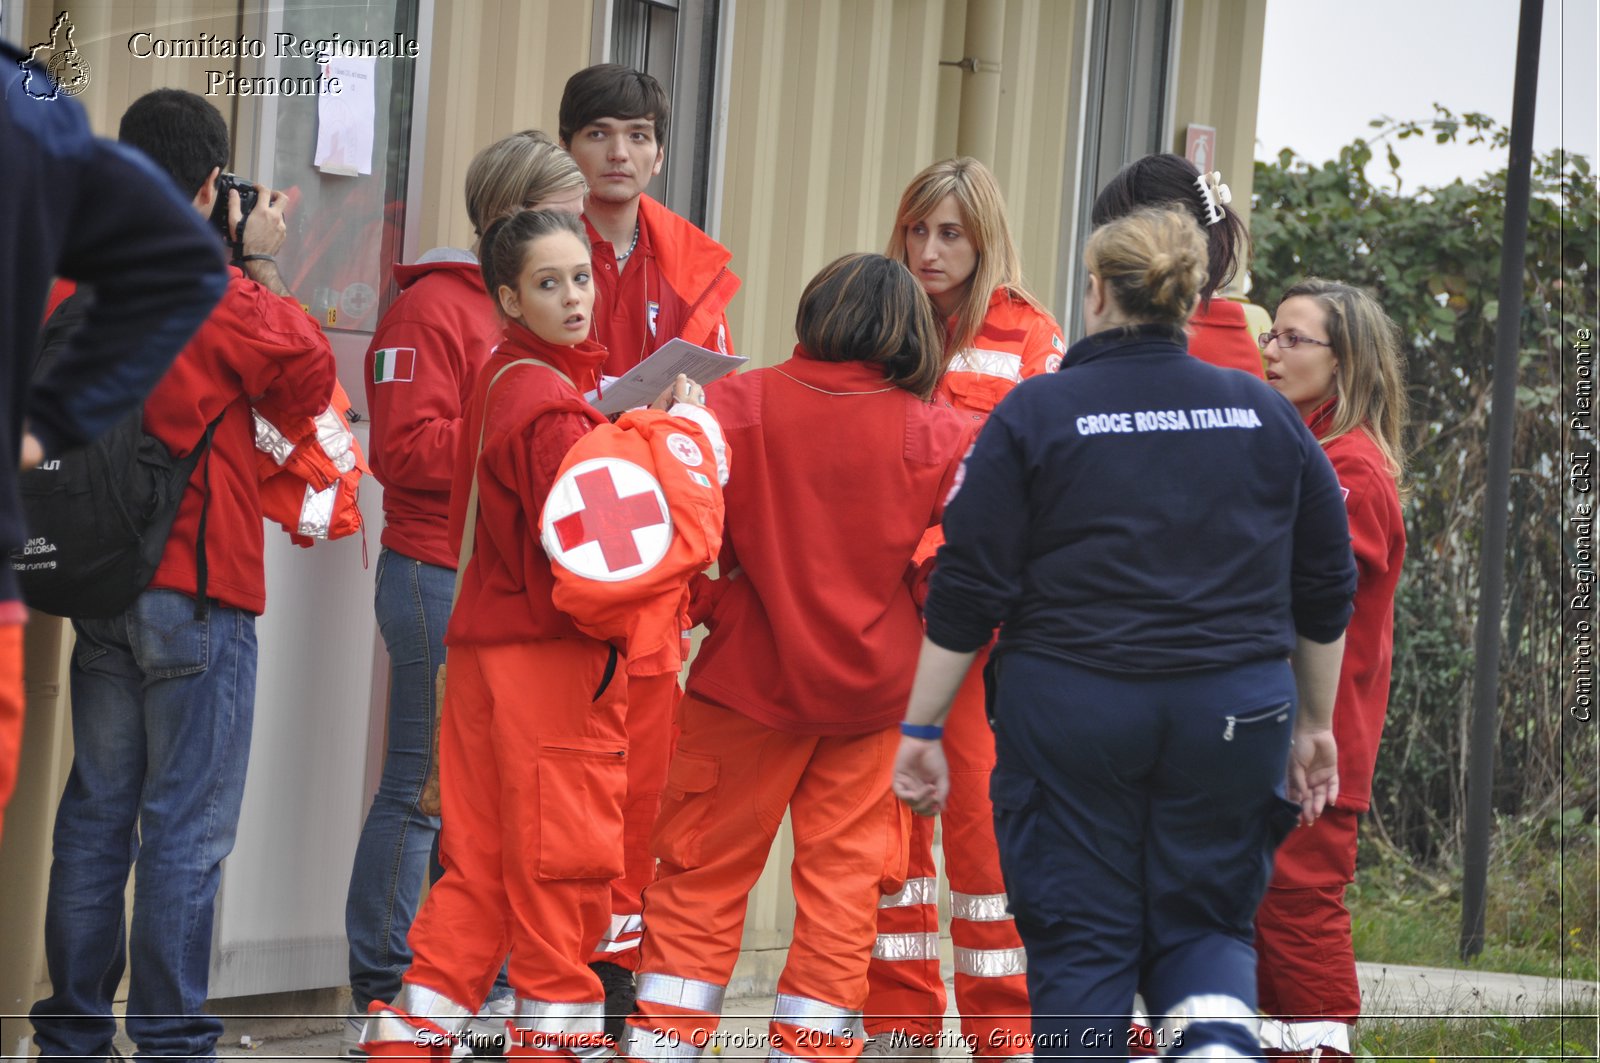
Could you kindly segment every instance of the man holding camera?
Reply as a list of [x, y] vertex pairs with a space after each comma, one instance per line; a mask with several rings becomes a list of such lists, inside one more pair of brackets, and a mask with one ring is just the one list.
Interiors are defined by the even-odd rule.
[[[265, 607], [264, 547], [250, 400], [266, 396], [287, 414], [313, 416], [328, 406], [336, 370], [327, 338], [286, 289], [272, 258], [286, 237], [283, 196], [258, 185], [248, 217], [236, 186], [218, 181], [229, 154], [227, 125], [213, 106], [193, 93], [162, 88], [135, 100], [122, 119], [119, 140], [151, 156], [203, 215], [225, 218], [236, 258], [224, 296], [144, 404], [144, 427], [180, 458], [212, 439], [189, 481], [159, 569], [135, 603], [115, 618], [74, 620], [77, 641], [70, 672], [75, 759], [56, 817], [46, 920], [46, 953], [53, 992], [30, 1013], [41, 1056], [108, 1057], [116, 1027], [111, 1003], [131, 951], [132, 974], [126, 1016], [127, 1031], [142, 1055], [209, 1059], [223, 1023], [201, 1011], [207, 997], [214, 907], [222, 860], [233, 846], [241, 806], [253, 715], [257, 656], [255, 618]], [[124, 928], [124, 890], [132, 867], [136, 867], [132, 921]]]

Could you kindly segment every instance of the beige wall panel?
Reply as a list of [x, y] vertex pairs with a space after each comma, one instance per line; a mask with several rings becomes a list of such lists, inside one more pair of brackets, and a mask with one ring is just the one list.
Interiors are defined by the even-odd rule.
[[[1031, 290], [1048, 304], [1057, 286], [1058, 245], [1064, 228], [1065, 183], [1075, 179], [1067, 160], [1069, 131], [1079, 104], [1081, 42], [1075, 29], [1083, 17], [1079, 9], [1086, 0], [1008, 0], [1006, 7], [999, 124], [995, 158], [990, 161], [1006, 197], [1009, 220], [1023, 260], [1024, 277]], [[1063, 308], [1051, 305], [1051, 311], [1059, 316]]]
[[25, 726], [15, 791], [6, 812], [5, 830], [0, 848], [0, 1054], [27, 1054], [31, 1027], [25, 1017], [31, 1005], [49, 990], [43, 958], [43, 927], [55, 808], [70, 770], [71, 742], [67, 671], [72, 631], [66, 620], [34, 613], [24, 633], [25, 675]]
[[469, 247], [473, 241], [462, 198], [466, 170], [474, 153], [495, 140], [522, 129], [539, 128], [556, 137], [560, 95], [568, 77], [587, 64], [592, 12], [592, 5], [574, 0], [480, 0], [466, 4], [442, 0], [436, 4], [431, 43], [426, 26], [422, 31], [423, 47], [431, 47], [434, 60], [428, 96], [428, 144], [424, 150], [423, 203], [419, 227], [421, 250], [439, 246]]
[[[953, 66], [935, 66], [936, 105], [925, 117], [933, 124], [933, 150], [923, 164], [957, 155], [958, 149], [960, 99], [965, 72]], [[945, 0], [942, 14], [932, 13], [926, 16], [929, 23], [939, 23], [936, 58], [940, 61], [958, 62], [966, 53], [964, 47], [966, 0]], [[914, 166], [905, 171], [905, 184], [922, 166]], [[920, 5], [923, 0], [912, 0]]]
[[1217, 166], [1233, 194], [1232, 206], [1248, 219], [1253, 181], [1254, 142], [1267, 0], [1184, 0], [1176, 82], [1172, 151], [1183, 152], [1185, 127], [1193, 122], [1217, 129]]
[[793, 347], [793, 316], [803, 285], [823, 264], [846, 252], [883, 248], [899, 191], [912, 174], [932, 160], [940, 82], [938, 63], [946, 19], [940, 0], [749, 0], [736, 7], [721, 229], [744, 284], [730, 311], [737, 349], [761, 366], [785, 359]]

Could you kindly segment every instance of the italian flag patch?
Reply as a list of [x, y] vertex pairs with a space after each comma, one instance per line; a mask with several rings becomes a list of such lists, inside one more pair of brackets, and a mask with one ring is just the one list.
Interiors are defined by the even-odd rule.
[[377, 350], [374, 354], [373, 369], [373, 383], [398, 382], [409, 382], [413, 380], [416, 352], [414, 348], [390, 348]]

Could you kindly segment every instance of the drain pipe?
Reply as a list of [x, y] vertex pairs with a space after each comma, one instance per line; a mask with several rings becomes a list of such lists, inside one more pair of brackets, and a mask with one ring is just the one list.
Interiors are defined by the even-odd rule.
[[1004, 26], [1004, 0], [968, 0], [965, 19], [964, 54], [960, 60], [941, 61], [941, 65], [957, 66], [963, 69], [957, 136], [957, 154], [972, 156], [992, 166], [995, 160], [1000, 109], [1000, 79]]

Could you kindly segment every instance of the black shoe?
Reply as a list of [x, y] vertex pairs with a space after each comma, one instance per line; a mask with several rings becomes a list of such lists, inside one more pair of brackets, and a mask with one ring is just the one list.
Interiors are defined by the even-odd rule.
[[637, 998], [633, 972], [608, 961], [597, 961], [589, 965], [600, 980], [605, 993], [605, 1033], [617, 1046], [621, 1047], [626, 1031], [626, 1021], [636, 1008]]

